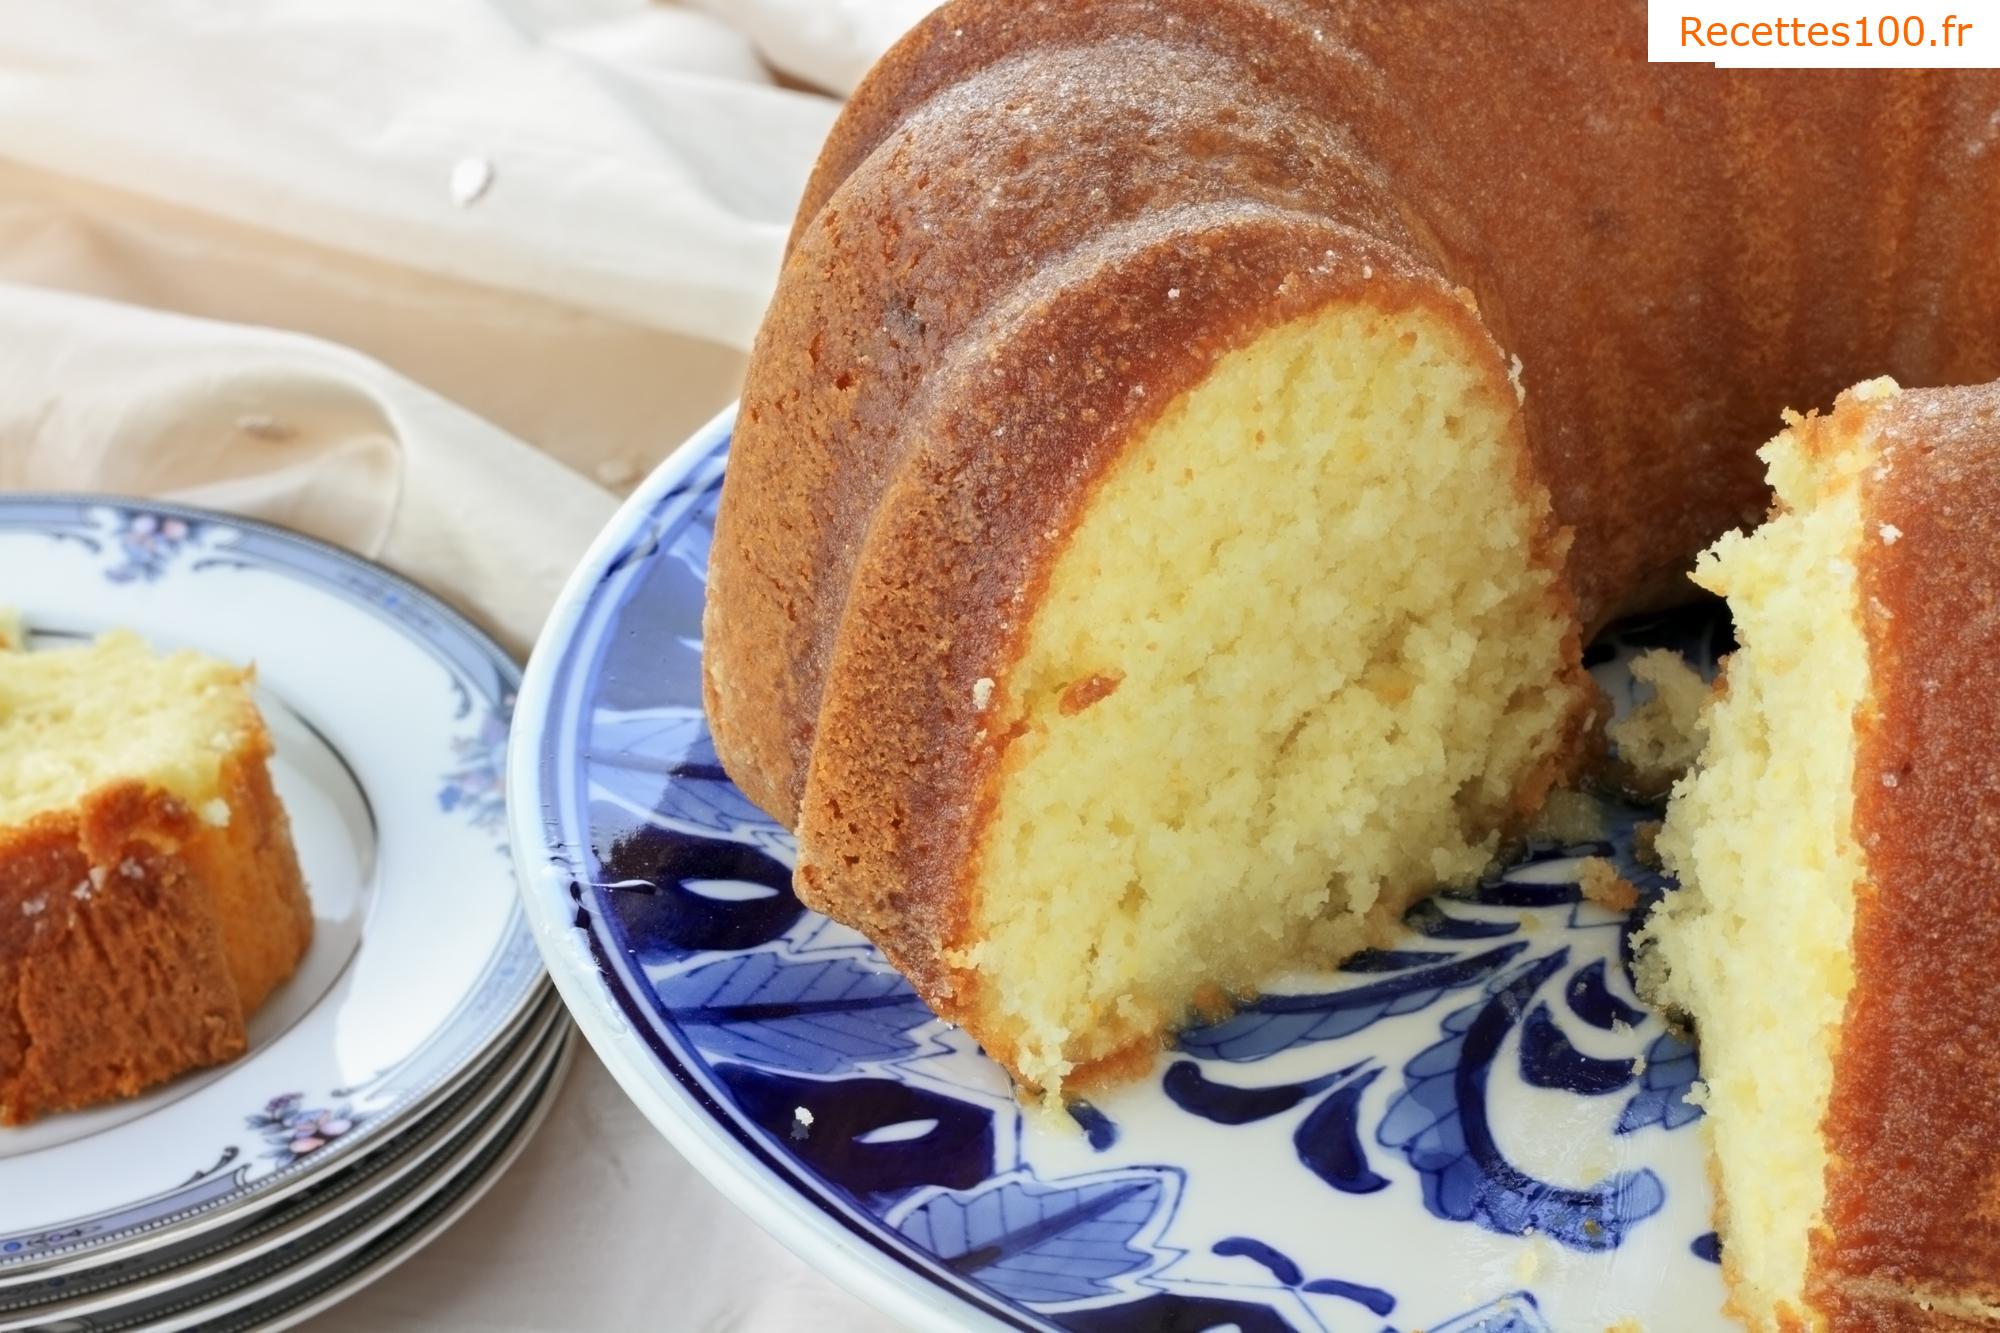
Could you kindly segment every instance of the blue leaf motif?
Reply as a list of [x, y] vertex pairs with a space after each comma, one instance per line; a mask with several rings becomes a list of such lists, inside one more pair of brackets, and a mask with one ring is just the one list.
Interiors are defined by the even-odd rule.
[[1080, 1099], [1069, 1101], [1068, 1110], [1072, 1118], [1083, 1131], [1094, 1152], [1105, 1152], [1117, 1143], [1119, 1136], [1119, 1126], [1100, 1110], [1088, 1102]]
[[1211, 1252], [1225, 1257], [1240, 1256], [1251, 1259], [1266, 1268], [1279, 1283], [1287, 1287], [1299, 1287], [1305, 1280], [1302, 1271], [1294, 1260], [1269, 1244], [1249, 1237], [1231, 1236], [1211, 1245]]
[[667, 1010], [706, 1056], [744, 1060], [787, 1071], [824, 1075], [843, 1071], [866, 1061], [891, 1059], [908, 1053], [917, 1045], [908, 1033], [933, 1019], [923, 1002], [900, 976], [884, 967], [871, 967], [849, 956], [813, 961], [789, 961], [769, 951], [734, 955], [656, 980], [655, 988]]
[[1177, 1040], [1181, 1049], [1196, 1056], [1239, 1062], [1257, 1060], [1299, 1044], [1331, 1040], [1351, 1035], [1386, 1017], [1416, 1012], [1430, 1005], [1448, 991], [1483, 982], [1529, 946], [1516, 942], [1453, 958], [1450, 962], [1403, 971], [1373, 982], [1333, 992], [1260, 996], [1220, 1023], [1184, 1031]]
[[1485, 998], [1445, 1017], [1442, 1038], [1405, 1065], [1406, 1089], [1393, 1101], [1376, 1134], [1381, 1145], [1402, 1151], [1422, 1178], [1426, 1208], [1442, 1219], [1474, 1222], [1500, 1234], [1521, 1235], [1532, 1229], [1576, 1250], [1597, 1251], [1616, 1248], [1630, 1226], [1659, 1211], [1665, 1200], [1664, 1187], [1653, 1171], [1621, 1172], [1585, 1188], [1562, 1187], [1533, 1178], [1510, 1163], [1493, 1135], [1485, 1104], [1488, 1077], [1507, 1036], [1521, 1021], [1535, 992], [1567, 963], [1567, 948], [1520, 965], [1488, 985]]
[[971, 1192], [940, 1192], [922, 1200], [892, 1222], [898, 1232], [957, 1271], [1009, 1299], [1032, 1305], [1065, 1303], [1103, 1296], [1115, 1290], [1114, 1280], [1154, 1265], [1157, 1256], [1135, 1246], [1157, 1216], [1171, 1207], [1178, 1193], [1178, 1173], [1146, 1170], [1078, 1178], [1046, 1185], [1024, 1175], [1003, 1176]]
[[1369, 1194], [1387, 1188], [1390, 1182], [1372, 1169], [1361, 1141], [1359, 1122], [1361, 1096], [1382, 1071], [1377, 1066], [1332, 1093], [1304, 1119], [1294, 1134], [1294, 1147], [1300, 1162], [1317, 1177], [1346, 1194]]
[[1162, 1291], [1133, 1302], [1094, 1306], [1051, 1316], [1062, 1327], [1077, 1333], [1208, 1333], [1212, 1330], [1236, 1329], [1239, 1333], [1299, 1333], [1295, 1326], [1268, 1306], [1216, 1297]]
[[1449, 961], [1457, 955], [1449, 952], [1425, 950], [1398, 950], [1366, 949], [1350, 957], [1338, 967], [1341, 972], [1362, 973], [1376, 973], [1404, 971], [1414, 967]]
[[[790, 871], [779, 861], [758, 849], [739, 842], [676, 834], [652, 825], [627, 826], [601, 858], [606, 904], [619, 921], [631, 948], [640, 955], [752, 949], [786, 933], [805, 911], [792, 892]], [[703, 881], [739, 881], [768, 891], [757, 897], [722, 900], [689, 887]]]
[[1551, 1333], [1550, 1327], [1540, 1312], [1538, 1304], [1530, 1292], [1520, 1291], [1503, 1296], [1477, 1308], [1430, 1327], [1429, 1333]]
[[1519, 921], [1486, 920], [1459, 918], [1444, 912], [1436, 899], [1426, 899], [1414, 905], [1403, 917], [1403, 925], [1428, 938], [1469, 940], [1499, 937], [1515, 933], [1519, 930]]
[[1644, 1012], [1628, 1004], [1610, 992], [1607, 982], [1605, 960], [1598, 959], [1579, 969], [1566, 986], [1566, 1002], [1571, 1012], [1590, 1025], [1601, 1030], [1609, 1031], [1622, 1024], [1628, 1027], [1637, 1027], [1646, 1017]]
[[746, 827], [769, 826], [772, 821], [732, 784], [720, 764], [698, 700], [692, 706], [658, 706], [626, 713], [600, 710], [591, 722], [588, 762], [593, 779], [636, 810], [653, 809], [668, 818], [726, 836]]
[[1581, 890], [1575, 882], [1543, 883], [1502, 878], [1483, 882], [1471, 890], [1451, 892], [1439, 896], [1446, 901], [1460, 900], [1487, 906], [1511, 908], [1549, 908], [1575, 904], [1581, 901]]
[[1334, 1278], [1306, 1279], [1298, 1264], [1287, 1255], [1266, 1243], [1245, 1236], [1230, 1236], [1212, 1245], [1211, 1252], [1221, 1256], [1242, 1256], [1260, 1264], [1283, 1286], [1307, 1292], [1334, 1296], [1359, 1304], [1379, 1317], [1391, 1314], [1397, 1303], [1393, 1295], [1379, 1288]]
[[1649, 1045], [1645, 1055], [1646, 1065], [1640, 1088], [1626, 1103], [1614, 1132], [1623, 1136], [1655, 1123], [1671, 1131], [1700, 1118], [1702, 1109], [1688, 1102], [1687, 1095], [1698, 1075], [1696, 1049], [1670, 1032], [1662, 1032]]
[[1556, 1023], [1546, 1004], [1537, 1003], [1525, 1022], [1520, 1049], [1520, 1067], [1523, 1080], [1530, 1086], [1568, 1091], [1586, 1097], [1608, 1095], [1633, 1082], [1633, 1061], [1626, 1059], [1604, 1059], [1588, 1055], [1577, 1049]]
[[889, 1195], [923, 1186], [971, 1187], [988, 1176], [994, 1165], [994, 1116], [988, 1109], [923, 1088], [883, 1078], [809, 1079], [771, 1073], [746, 1065], [723, 1062], [712, 1066], [736, 1106], [818, 1174], [857, 1196]]
[[1289, 1111], [1309, 1097], [1319, 1094], [1360, 1066], [1350, 1066], [1333, 1073], [1299, 1083], [1246, 1088], [1211, 1080], [1193, 1060], [1174, 1061], [1162, 1078], [1162, 1088], [1169, 1099], [1185, 1111], [1218, 1124], [1233, 1125], [1252, 1123]]

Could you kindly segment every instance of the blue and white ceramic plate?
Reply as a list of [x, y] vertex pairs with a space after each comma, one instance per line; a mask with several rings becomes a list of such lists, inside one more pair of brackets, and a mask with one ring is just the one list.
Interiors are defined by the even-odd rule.
[[297, 974], [253, 1018], [250, 1053], [225, 1066], [188, 1075], [136, 1099], [0, 1131], [0, 1288], [23, 1287], [169, 1245], [296, 1193], [366, 1155], [461, 1086], [529, 1013], [544, 984], [539, 960], [509, 880], [501, 766], [518, 673], [502, 650], [441, 602], [381, 568], [303, 537], [259, 524], [152, 502], [17, 494], [0, 496], [0, 604], [20, 610], [35, 649], [126, 626], [163, 648], [186, 646], [258, 666], [258, 700], [276, 743], [272, 774], [290, 817], [316, 918], [315, 939]]
[[[1581, 856], [1609, 855], [1651, 896], [1668, 886], [1632, 859], [1632, 825], [1655, 812], [1608, 807], [1604, 842], [1533, 846], [1504, 874], [1411, 911], [1405, 939], [1328, 974], [1290, 977], [1226, 1023], [1185, 1033], [1150, 1078], [1054, 1124], [1016, 1104], [1000, 1071], [961, 1033], [938, 1022], [863, 938], [802, 908], [789, 891], [793, 840], [734, 789], [717, 763], [701, 711], [698, 665], [705, 566], [731, 425], [725, 413], [635, 492], [571, 581], [526, 674], [510, 762], [511, 816], [525, 904], [555, 981], [597, 1051], [642, 1109], [722, 1190], [809, 1261], [912, 1327], [1138, 1330], [1499, 1333], [1608, 1328], [1622, 1319], [1683, 1331], [1726, 1327], [1702, 1145], [1685, 1095], [1695, 1056], [1637, 1003], [1627, 965], [1632, 919], [1584, 900], [1575, 881]], [[1711, 663], [1720, 628], [1705, 611], [1640, 626], [1594, 653], [1601, 679], [1629, 693], [1621, 662], [1637, 645], [1667, 643]]]

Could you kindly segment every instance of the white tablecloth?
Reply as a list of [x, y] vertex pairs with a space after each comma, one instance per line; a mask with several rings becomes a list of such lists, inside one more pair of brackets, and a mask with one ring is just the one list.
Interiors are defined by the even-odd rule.
[[[566, 572], [627, 487], [736, 392], [744, 351], [769, 292], [795, 197], [837, 107], [836, 96], [931, 0], [705, 0], [696, 8], [616, 0], [150, 0], [0, 0], [0, 488], [83, 488], [172, 496], [277, 520], [380, 558], [449, 598], [524, 653]], [[775, 1244], [691, 1171], [586, 1054], [522, 1161], [455, 1229], [373, 1288], [314, 1323], [323, 1330], [880, 1329], [887, 1322]]]

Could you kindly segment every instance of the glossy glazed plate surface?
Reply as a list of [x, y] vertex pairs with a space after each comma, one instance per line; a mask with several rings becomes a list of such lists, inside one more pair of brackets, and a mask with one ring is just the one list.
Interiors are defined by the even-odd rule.
[[59, 1273], [0, 1292], [0, 1333], [162, 1300], [214, 1285], [268, 1254], [367, 1215], [379, 1202], [445, 1172], [456, 1146], [497, 1115], [495, 1111], [533, 1068], [553, 1057], [557, 1033], [570, 1030], [561, 1001], [551, 992], [485, 1066], [431, 1111], [411, 1121], [374, 1150], [319, 1178], [311, 1186], [269, 1206], [236, 1210], [225, 1224], [79, 1272]]
[[[1697, 1111], [1684, 1102], [1695, 1057], [1637, 1003], [1627, 965], [1633, 918], [1586, 901], [1576, 883], [1582, 856], [1609, 855], [1649, 897], [1669, 887], [1632, 858], [1633, 825], [1657, 812], [1607, 806], [1601, 842], [1534, 846], [1489, 882], [1414, 909], [1403, 941], [1328, 973], [1290, 977], [1227, 1022], [1185, 1033], [1149, 1077], [1054, 1125], [1016, 1104], [1002, 1075], [963, 1034], [938, 1022], [863, 938], [802, 908], [789, 890], [793, 840], [732, 787], [715, 759], [700, 707], [702, 585], [731, 424], [725, 413], [638, 489], [574, 576], [529, 666], [510, 761], [511, 818], [525, 904], [553, 976], [589, 1039], [645, 1113], [741, 1206], [814, 1264], [909, 1325], [1124, 1330], [1199, 1328], [1520, 1333], [1606, 1327], [1626, 1318], [1673, 1330], [1726, 1329]], [[1628, 703], [1626, 661], [1639, 646], [1671, 646], [1710, 667], [1727, 631], [1709, 610], [1626, 627], [1592, 649], [1593, 671]]]
[[427, 1169], [379, 1193], [353, 1213], [209, 1276], [129, 1301], [35, 1326], [73, 1333], [116, 1333], [137, 1328], [162, 1333], [178, 1329], [269, 1328], [288, 1312], [329, 1292], [338, 1294], [315, 1305], [320, 1309], [389, 1271], [435, 1237], [504, 1172], [548, 1111], [569, 1063], [574, 1036], [566, 1020], [557, 1019], [524, 1060], [500, 1076], [501, 1096], [481, 1114], [468, 1121]]
[[286, 531], [150, 501], [0, 495], [0, 605], [20, 610], [36, 649], [77, 641], [114, 626], [135, 629], [161, 649], [187, 647], [258, 666], [258, 700], [276, 744], [272, 775], [290, 816], [316, 918], [315, 940], [298, 972], [252, 1019], [250, 1053], [232, 1063], [183, 1077], [132, 1100], [0, 1131], [0, 1285], [15, 1286], [126, 1257], [284, 1198], [361, 1156], [451, 1093], [524, 1016], [541, 988], [541, 968], [508, 877], [500, 767], [518, 673], [503, 651], [434, 598], [381, 568]]

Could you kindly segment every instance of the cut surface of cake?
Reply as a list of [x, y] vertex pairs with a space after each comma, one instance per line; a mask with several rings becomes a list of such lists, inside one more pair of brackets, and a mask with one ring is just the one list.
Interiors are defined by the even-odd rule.
[[1799, 418], [1765, 449], [1779, 509], [1753, 534], [1731, 533], [1700, 559], [1696, 580], [1727, 597], [1738, 636], [1697, 765], [1676, 789], [1658, 847], [1683, 886], [1656, 909], [1642, 938], [1642, 972], [1653, 999], [1691, 1019], [1697, 1031], [1724, 1258], [1734, 1312], [1755, 1329], [1963, 1329], [2000, 1327], [2000, 877], [2000, 708], [1990, 674], [2000, 647], [2000, 386], [1901, 392], [1888, 380], [1860, 384], [1828, 415]]
[[[1381, 937], [1416, 897], [1475, 878], [1492, 858], [1499, 830], [1520, 824], [1563, 765], [1593, 703], [1576, 661], [1574, 614], [1560, 585], [1545, 499], [1520, 470], [1508, 388], [1480, 374], [1476, 331], [1463, 318], [1342, 303], [1273, 330], [1225, 356], [1111, 464], [1055, 561], [1011, 671], [968, 701], [998, 795], [970, 850], [979, 872], [954, 964], [957, 998], [989, 1050], [1033, 1085], [1053, 1087], [1094, 1065], [1155, 1047], [1160, 1031], [1188, 1019], [1207, 993], [1249, 994], [1276, 969], [1333, 961]], [[814, 851], [807, 872], [831, 877], [824, 864], [860, 841]]]
[[1291, 965], [1359, 947], [1417, 893], [1468, 876], [1582, 751], [1579, 645], [1615, 616], [1682, 599], [1694, 553], [1768, 505], [1755, 450], [1784, 404], [1819, 404], [1869, 374], [1946, 384], [2000, 375], [1999, 176], [1954, 165], [2000, 114], [2000, 77], [1981, 71], [1856, 71], [1807, 79], [1645, 62], [1645, 13], [1638, 1], [1394, 5], [1328, 0], [953, 0], [888, 52], [843, 110], [806, 189], [777, 291], [750, 358], [711, 553], [703, 655], [705, 704], [722, 764], [747, 795], [797, 835], [799, 897], [867, 934], [935, 1009], [1042, 1090], [1141, 1067], [1174, 1026]]
[[157, 656], [136, 636], [120, 630], [86, 646], [0, 653], [0, 1123], [20, 1123], [50, 1112], [127, 1096], [185, 1071], [230, 1059], [246, 1050], [248, 1017], [294, 970], [312, 938], [312, 915], [287, 820], [269, 776], [270, 739], [249, 692], [250, 671], [187, 651]]

